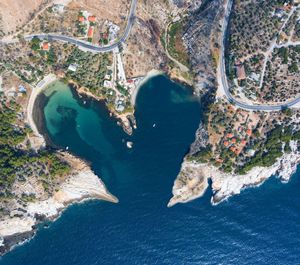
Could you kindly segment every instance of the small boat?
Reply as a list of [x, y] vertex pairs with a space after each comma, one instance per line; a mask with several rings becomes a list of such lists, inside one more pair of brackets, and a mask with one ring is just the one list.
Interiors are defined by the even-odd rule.
[[67, 150], [70, 148], [67, 146], [66, 149]]
[[131, 149], [133, 146], [133, 142], [129, 141], [126, 142], [127, 148]]
[[157, 127], [156, 126], [155, 122], [153, 125], [153, 128]]

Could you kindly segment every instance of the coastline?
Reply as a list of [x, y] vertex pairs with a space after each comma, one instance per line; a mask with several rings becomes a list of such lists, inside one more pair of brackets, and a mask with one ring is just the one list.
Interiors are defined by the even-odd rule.
[[[171, 207], [178, 203], [185, 203], [193, 200], [202, 197], [208, 188], [208, 179], [212, 182], [211, 186], [213, 194], [211, 198], [211, 204], [216, 205], [226, 200], [232, 196], [239, 194], [245, 189], [251, 187], [256, 187], [263, 184], [268, 178], [275, 176], [279, 178], [282, 183], [287, 183], [295, 172], [300, 161], [300, 154], [297, 148], [297, 142], [292, 140], [290, 144], [292, 151], [291, 153], [286, 153], [273, 165], [269, 167], [255, 167], [246, 174], [242, 175], [231, 173], [224, 173], [209, 163], [204, 163], [202, 164], [185, 160], [182, 165], [180, 172], [175, 180], [172, 192], [173, 196], [168, 203], [168, 207]], [[194, 180], [193, 185], [191, 185], [189, 180]]]
[[165, 73], [163, 72], [158, 70], [152, 69], [154, 70], [149, 71], [145, 76], [139, 83], [134, 91], [132, 91], [130, 102], [131, 101], [131, 106], [135, 107], [136, 103], [136, 100], [141, 87], [146, 83], [152, 78], [157, 76], [162, 75]]
[[26, 112], [27, 116], [26, 119], [33, 132], [34, 136], [35, 137], [30, 137], [31, 143], [34, 149], [37, 150], [41, 148], [42, 147], [46, 147], [46, 143], [44, 138], [39, 132], [34, 120], [34, 108], [36, 100], [40, 93], [46, 88], [53, 82], [57, 80], [57, 77], [53, 74], [48, 74], [50, 75], [45, 76], [43, 80], [40, 81], [37, 85], [38, 86], [33, 87], [30, 95], [28, 103], [26, 107]]
[[[68, 82], [68, 86], [69, 85], [75, 90], [77, 94], [80, 98], [84, 97], [91, 98], [100, 102], [104, 102], [104, 103], [110, 114], [110, 116], [114, 117], [117, 121], [117, 122], [123, 129], [126, 134], [131, 135], [132, 135], [133, 131], [134, 128], [135, 130], [135, 124], [134, 111], [132, 112], [123, 113], [119, 113], [115, 110], [111, 108], [107, 105], [104, 97], [97, 96], [88, 91], [85, 87], [80, 87], [77, 83], [72, 80], [71, 80], [69, 81]], [[131, 119], [132, 120], [134, 125], [132, 128], [131, 123]]]
[[60, 217], [64, 210], [74, 203], [81, 203], [90, 200], [103, 200], [114, 203], [118, 203], [118, 198], [111, 194], [106, 188], [104, 184], [98, 176], [94, 174], [88, 165], [80, 159], [75, 157], [68, 153], [64, 152], [58, 152], [59, 156], [72, 167], [72, 171], [60, 185], [60, 188], [51, 196], [45, 200], [38, 200], [29, 203], [24, 207], [22, 216], [7, 217], [4, 219], [0, 220], [0, 234], [2, 243], [0, 246], [0, 254], [2, 255], [10, 250], [17, 245], [21, 244], [30, 239], [34, 236], [38, 229], [38, 224], [48, 221], [54, 221]]
[[136, 99], [140, 90], [141, 87], [152, 78], [156, 76], [162, 75], [165, 73], [163, 72], [158, 70], [152, 69], [154, 70], [149, 71], [145, 76], [138, 84], [135, 89], [131, 92], [130, 99], [131, 105], [133, 109], [131, 112], [119, 113], [116, 110], [109, 108], [105, 102], [105, 98], [97, 96], [88, 91], [86, 88], [82, 87], [79, 86], [76, 82], [72, 80], [68, 81], [68, 84], [71, 85], [78, 94], [80, 98], [81, 97], [85, 96], [89, 98], [92, 98], [98, 101], [103, 101], [106, 105], [109, 111], [111, 116], [117, 119], [117, 123], [121, 126], [126, 134], [131, 135], [132, 135], [134, 129], [136, 129], [136, 123], [134, 115], [134, 110], [136, 103]]
[[88, 91], [88, 89], [81, 87], [73, 80], [69, 80], [68, 83], [77, 93], [79, 97], [83, 97], [92, 98], [98, 101], [103, 101], [108, 109], [112, 117], [116, 118], [118, 124], [123, 128], [124, 132], [130, 136], [133, 132], [133, 130], [137, 128], [135, 119], [134, 114], [136, 104], [136, 100], [139, 92], [142, 86], [150, 80], [150, 79], [160, 75], [164, 75], [166, 74], [171, 81], [180, 83], [182, 85], [191, 87], [191, 84], [184, 79], [179, 79], [176, 77], [162, 71], [153, 69], [147, 73], [138, 84], [135, 89], [131, 93], [130, 98], [130, 102], [133, 109], [132, 111], [122, 113], [118, 113], [115, 109], [109, 108], [105, 101], [104, 97], [97, 96]]
[[[29, 240], [34, 236], [38, 229], [38, 225], [46, 221], [54, 221], [61, 216], [64, 210], [74, 203], [81, 203], [90, 200], [102, 200], [114, 203], [119, 203], [118, 198], [111, 194], [107, 189], [105, 185], [102, 181], [91, 169], [87, 162], [64, 151], [53, 151], [57, 156], [71, 167], [71, 172], [62, 178], [58, 180], [57, 187], [54, 193], [50, 194], [46, 198], [37, 196], [36, 199], [25, 204], [19, 210], [11, 209], [10, 214], [2, 216], [0, 220], [0, 256], [6, 253], [16, 246], [21, 244]], [[28, 137], [35, 151], [41, 150], [50, 144], [50, 139], [42, 135], [46, 131], [42, 128], [43, 113], [40, 108], [46, 98], [39, 98], [43, 95], [40, 93], [53, 82], [59, 79], [52, 74], [45, 77], [36, 87], [32, 89], [25, 111], [27, 115], [26, 120], [32, 129], [33, 133]], [[37, 191], [40, 185], [37, 184], [31, 187]]]
[[55, 145], [47, 134], [47, 130], [46, 125], [44, 122], [44, 116], [43, 107], [47, 104], [48, 100], [48, 96], [47, 98], [43, 93], [39, 93], [39, 94], [36, 98], [34, 105], [33, 118], [34, 123], [35, 123], [38, 130], [41, 135], [43, 136], [46, 146], [50, 146], [54, 148], [59, 148], [59, 147]]

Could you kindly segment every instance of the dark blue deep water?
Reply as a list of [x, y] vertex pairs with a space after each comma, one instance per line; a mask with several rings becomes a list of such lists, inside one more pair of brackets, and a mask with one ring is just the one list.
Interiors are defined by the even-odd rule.
[[[138, 128], [132, 137], [127, 137], [109, 116], [104, 106], [93, 101], [75, 98], [70, 89], [61, 83], [56, 83], [47, 93], [57, 90], [50, 98], [44, 110], [48, 133], [54, 143], [61, 147], [69, 146], [71, 152], [91, 162], [93, 169], [106, 183], [110, 191], [120, 199], [119, 205], [98, 201], [92, 201], [79, 205], [73, 205], [55, 222], [48, 228], [40, 229], [34, 239], [4, 256], [0, 261], [0, 265], [81, 265], [116, 264], [300, 264], [300, 185], [299, 171], [289, 184], [282, 185], [275, 177], [258, 188], [245, 190], [241, 195], [233, 197], [229, 201], [214, 207], [210, 205], [210, 191], [202, 198], [188, 204], [175, 206], [169, 210], [166, 205], [171, 196], [171, 189], [183, 158], [194, 138], [195, 131], [201, 118], [201, 106], [193, 97], [190, 90], [179, 86], [160, 76], [149, 81], [141, 90], [137, 98], [136, 115]], [[124, 141], [129, 139], [135, 143], [133, 149], [127, 149]]]

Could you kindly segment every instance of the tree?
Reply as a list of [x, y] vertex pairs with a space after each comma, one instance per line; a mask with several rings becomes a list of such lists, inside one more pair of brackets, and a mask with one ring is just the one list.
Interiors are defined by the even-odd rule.
[[35, 51], [39, 50], [40, 49], [40, 45], [41, 41], [38, 37], [33, 37], [31, 41], [31, 49]]

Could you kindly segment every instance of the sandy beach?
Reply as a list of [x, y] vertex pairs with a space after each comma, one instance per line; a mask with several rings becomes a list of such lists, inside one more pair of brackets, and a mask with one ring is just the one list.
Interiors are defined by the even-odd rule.
[[[9, 214], [0, 218], [0, 255], [5, 253], [15, 246], [31, 238], [37, 232], [37, 224], [46, 220], [56, 220], [67, 207], [74, 203], [80, 203], [84, 201], [93, 199], [109, 201], [109, 202], [118, 203], [118, 198], [111, 194], [107, 189], [105, 185], [99, 177], [93, 172], [88, 164], [82, 160], [66, 152], [56, 152], [57, 156], [71, 167], [71, 172], [60, 180], [55, 191], [47, 196], [40, 195], [39, 190], [40, 186], [37, 182], [24, 184], [26, 193], [30, 186], [30, 192], [36, 196], [36, 199], [25, 204], [17, 211], [13, 208]], [[39, 94], [53, 82], [57, 80], [56, 76], [52, 74], [48, 75], [33, 88], [25, 111], [27, 114], [27, 121], [33, 131], [33, 135], [30, 136], [32, 147], [38, 150], [46, 146], [45, 138], [39, 132], [33, 118], [35, 102]]]
[[46, 76], [45, 75], [44, 79], [39, 82], [36, 87], [32, 88], [32, 92], [31, 92], [27, 107], [26, 114], [27, 112], [27, 121], [33, 131], [34, 135], [35, 136], [31, 138], [31, 142], [32, 146], [35, 150], [37, 150], [41, 147], [45, 147], [45, 142], [44, 138], [39, 132], [33, 118], [34, 105], [37, 97], [48, 85], [57, 80], [57, 78], [54, 74], [50, 74]]
[[150, 79], [156, 76], [164, 74], [163, 73], [162, 71], [154, 70], [154, 69], [147, 73], [147, 74], [140, 82], [132, 92], [131, 94], [131, 98], [130, 100], [133, 107], [134, 107], [136, 103], [136, 99], [139, 91], [142, 86]]

